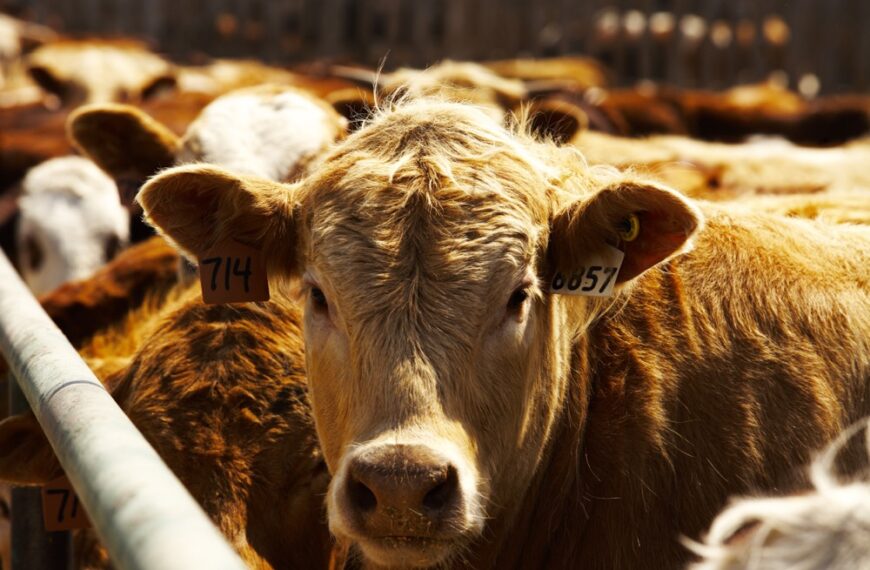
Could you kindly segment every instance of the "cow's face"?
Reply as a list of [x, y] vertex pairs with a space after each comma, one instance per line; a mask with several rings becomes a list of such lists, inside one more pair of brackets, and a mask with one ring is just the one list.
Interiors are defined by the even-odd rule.
[[485, 520], [513, 497], [521, 496], [539, 458], [562, 391], [555, 378], [550, 305], [541, 285], [549, 213], [543, 192], [527, 193], [524, 188], [548, 186], [532, 165], [501, 149], [463, 165], [457, 158], [474, 154], [469, 141], [440, 141], [439, 132], [449, 130], [450, 116], [432, 118], [401, 148], [396, 140], [383, 141], [383, 131], [399, 124], [363, 132], [356, 144], [331, 156], [328, 172], [307, 182], [307, 196], [301, 204], [302, 276], [306, 298], [305, 335], [310, 389], [321, 443], [334, 477], [328, 499], [332, 532], [355, 540], [368, 558], [380, 564], [428, 565], [437, 562], [482, 530]]
[[[636, 254], [626, 247], [627, 276], [636, 276], [652, 258], [659, 262], [679, 248], [698, 221], [689, 205], [666, 189], [615, 186], [583, 198], [576, 191], [592, 182], [575, 158], [566, 171], [568, 152], [540, 146], [509, 133], [480, 112], [465, 106], [417, 102], [385, 115], [338, 147], [319, 171], [293, 187], [264, 187], [265, 181], [233, 178], [228, 173], [187, 167], [159, 176], [143, 190], [141, 201], [150, 218], [184, 248], [204, 252], [226, 230], [269, 250], [272, 265], [302, 279], [305, 301], [304, 329], [309, 387], [319, 439], [333, 478], [328, 495], [329, 525], [335, 535], [356, 543], [365, 559], [379, 566], [431, 566], [462, 555], [469, 543], [481, 537], [490, 518], [503, 524], [514, 515], [546, 451], [548, 439], [563, 409], [572, 361], [571, 346], [597, 304], [548, 294], [548, 281], [557, 264], [570, 264], [618, 237], [620, 222], [644, 205], [653, 204], [650, 228], [666, 227], [678, 210], [680, 243], [667, 249], [647, 231], [636, 243], [657, 246]], [[171, 197], [184, 193], [191, 206], [184, 224]], [[216, 212], [214, 221], [198, 224], [203, 212]], [[648, 191], [653, 200], [637, 198]]]

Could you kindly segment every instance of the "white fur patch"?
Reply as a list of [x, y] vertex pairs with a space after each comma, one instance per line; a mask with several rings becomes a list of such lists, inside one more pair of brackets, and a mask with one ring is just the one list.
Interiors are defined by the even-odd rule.
[[[815, 490], [809, 494], [788, 497], [745, 499], [732, 504], [715, 519], [704, 544], [686, 541], [688, 547], [703, 557], [702, 561], [691, 566], [691, 570], [847, 570], [870, 567], [870, 481], [842, 483], [835, 480], [832, 469], [836, 454], [856, 431], [869, 425], [864, 422], [844, 432], [812, 466], [812, 474]], [[743, 527], [755, 524], [745, 532], [748, 536], [734, 537]]]
[[[88, 159], [71, 156], [47, 161], [33, 168], [24, 179], [22, 196], [19, 201], [20, 217], [16, 235], [20, 269], [25, 281], [35, 294], [47, 292], [67, 281], [85, 278], [104, 264], [107, 240], [114, 236], [122, 247], [129, 241], [129, 214], [121, 204], [117, 188], [113, 180]], [[29, 240], [37, 245], [42, 259], [37, 267], [32, 265], [26, 245]]]
[[220, 165], [238, 173], [254, 175], [278, 181], [285, 181], [305, 157], [316, 153], [335, 140], [338, 129], [336, 118], [306, 94], [295, 90], [288, 90], [277, 93], [268, 93], [246, 90], [219, 98], [204, 109], [197, 120], [190, 126], [183, 140], [183, 147], [177, 160], [178, 164], [200, 161]]

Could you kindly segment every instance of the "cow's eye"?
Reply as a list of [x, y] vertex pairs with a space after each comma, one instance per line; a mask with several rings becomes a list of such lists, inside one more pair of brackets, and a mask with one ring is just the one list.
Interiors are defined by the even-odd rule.
[[529, 295], [528, 287], [524, 286], [515, 290], [510, 297], [507, 304], [507, 310], [511, 312], [518, 312], [522, 307], [526, 300], [528, 299]]
[[39, 269], [43, 262], [43, 251], [38, 242], [34, 237], [28, 236], [25, 241], [26, 257], [28, 261], [29, 270], [35, 271]]
[[121, 249], [121, 242], [119, 237], [115, 235], [109, 235], [104, 242], [104, 259], [107, 263], [112, 260], [117, 256]]
[[328, 310], [328, 303], [326, 298], [323, 292], [320, 288], [316, 287], [311, 287], [310, 293], [313, 307], [319, 311], [324, 311]]

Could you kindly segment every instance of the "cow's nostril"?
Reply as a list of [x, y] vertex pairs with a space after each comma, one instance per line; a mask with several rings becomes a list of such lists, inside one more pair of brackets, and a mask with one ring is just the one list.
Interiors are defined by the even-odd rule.
[[456, 494], [458, 487], [458, 478], [456, 470], [452, 465], [447, 470], [446, 477], [428, 492], [423, 499], [423, 504], [426, 508], [437, 511], [444, 509], [451, 501]]
[[354, 479], [349, 482], [348, 489], [348, 496], [355, 508], [361, 512], [368, 512], [374, 509], [377, 505], [377, 499], [374, 493], [363, 483]]

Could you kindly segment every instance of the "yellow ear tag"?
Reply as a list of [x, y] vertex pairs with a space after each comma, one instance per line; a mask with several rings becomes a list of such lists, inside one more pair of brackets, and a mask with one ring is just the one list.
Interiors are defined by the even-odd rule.
[[638, 237], [640, 230], [640, 221], [636, 214], [632, 214], [622, 223], [622, 228], [618, 235], [623, 241], [628, 242], [634, 241]]

